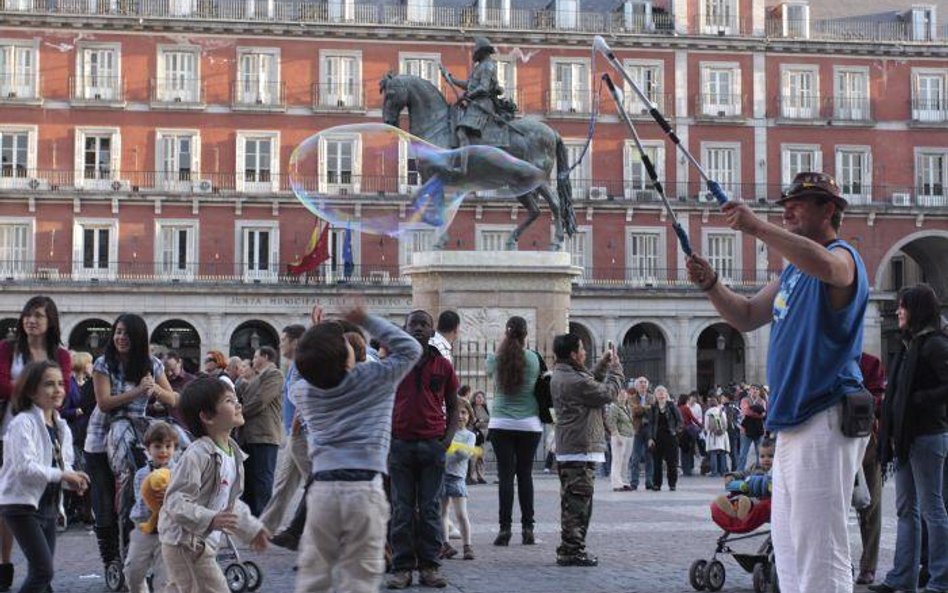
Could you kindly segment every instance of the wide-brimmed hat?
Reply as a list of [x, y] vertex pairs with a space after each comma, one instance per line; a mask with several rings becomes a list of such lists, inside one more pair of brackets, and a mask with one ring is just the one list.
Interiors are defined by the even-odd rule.
[[848, 202], [842, 195], [840, 187], [832, 176], [825, 173], [815, 172], [801, 172], [796, 175], [790, 186], [775, 203], [781, 204], [791, 199], [809, 197], [815, 197], [834, 202], [841, 211], [848, 207]]

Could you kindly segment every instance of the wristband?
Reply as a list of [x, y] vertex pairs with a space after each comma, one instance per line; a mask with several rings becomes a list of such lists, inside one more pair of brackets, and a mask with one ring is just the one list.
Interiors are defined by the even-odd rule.
[[719, 276], [717, 272], [715, 272], [711, 283], [706, 286], [699, 286], [700, 290], [707, 292], [711, 290], [718, 282]]

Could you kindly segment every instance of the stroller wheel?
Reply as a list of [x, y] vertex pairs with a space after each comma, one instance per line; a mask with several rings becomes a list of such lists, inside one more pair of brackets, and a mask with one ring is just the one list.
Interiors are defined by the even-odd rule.
[[715, 559], [708, 564], [706, 570], [706, 586], [709, 591], [718, 591], [722, 589], [724, 585], [726, 577], [726, 573], [724, 565], [720, 561]]
[[754, 567], [752, 575], [753, 581], [753, 585], [755, 593], [768, 593], [769, 575], [769, 571], [767, 567], [764, 563], [756, 563]]
[[689, 570], [689, 581], [692, 587], [697, 591], [703, 591], [707, 587], [706, 574], [707, 560], [699, 559], [693, 562]]
[[111, 591], [118, 592], [123, 590], [125, 583], [122, 561], [114, 560], [108, 563], [105, 567], [105, 579], [107, 588]]
[[253, 561], [246, 561], [242, 563], [247, 576], [247, 580], [246, 591], [253, 592], [259, 589], [262, 583], [262, 574], [260, 568]]
[[225, 579], [226, 579], [229, 590], [233, 593], [241, 593], [246, 590], [248, 582], [248, 576], [244, 567], [239, 564], [233, 563], [235, 564], [229, 564], [224, 570]]

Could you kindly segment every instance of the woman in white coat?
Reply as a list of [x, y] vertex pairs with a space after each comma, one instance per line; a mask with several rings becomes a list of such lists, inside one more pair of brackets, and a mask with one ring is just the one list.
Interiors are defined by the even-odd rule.
[[728, 423], [727, 416], [720, 405], [717, 397], [712, 396], [708, 398], [708, 408], [705, 413], [704, 420], [704, 433], [710, 464], [710, 476], [723, 476], [727, 471], [727, 460], [730, 449], [730, 444], [728, 434]]

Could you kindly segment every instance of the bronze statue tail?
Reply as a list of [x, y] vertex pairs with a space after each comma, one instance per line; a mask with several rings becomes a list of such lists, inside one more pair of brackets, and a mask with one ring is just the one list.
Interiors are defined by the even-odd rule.
[[576, 231], [576, 220], [572, 200], [572, 189], [570, 179], [571, 166], [568, 160], [568, 154], [561, 137], [557, 134], [556, 141], [557, 181], [557, 191], [560, 207], [560, 213], [564, 231], [570, 238]]

